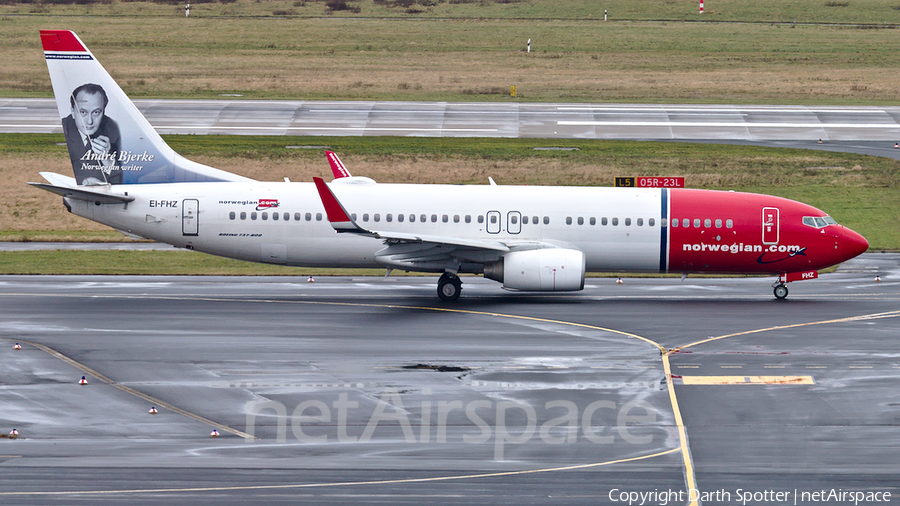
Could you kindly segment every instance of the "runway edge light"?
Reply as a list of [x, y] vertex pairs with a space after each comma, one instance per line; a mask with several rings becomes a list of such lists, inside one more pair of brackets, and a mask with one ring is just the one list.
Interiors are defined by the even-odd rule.
[[14, 347], [12, 348], [15, 350], [21, 350], [21, 345], [19, 343], [15, 343]]
[[10, 438], [17, 438], [19, 433], [18, 433], [17, 429], [14, 428], [9, 434]]
[[151, 406], [150, 410], [149, 408], [149, 414], [153, 415], [158, 413], [157, 407], [156, 409], [154, 406]]
[[210, 437], [219, 437], [219, 435], [218, 431], [214, 429], [210, 434]]
[[88, 381], [85, 376], [82, 376], [78, 383], [80, 385], [87, 385], [88, 383]]

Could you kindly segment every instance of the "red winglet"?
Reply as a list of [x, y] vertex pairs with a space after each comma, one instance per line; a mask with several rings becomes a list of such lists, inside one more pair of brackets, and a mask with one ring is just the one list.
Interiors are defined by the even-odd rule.
[[87, 50], [74, 32], [67, 30], [40, 30], [43, 51], [80, 52], [87, 52]]
[[321, 177], [314, 177], [313, 179], [330, 223], [335, 230], [341, 232], [365, 232], [357, 226]]
[[326, 156], [328, 160], [334, 176], [336, 180], [337, 179], [347, 177], [351, 177], [351, 175], [344, 165], [335, 152], [331, 151], [326, 151]]

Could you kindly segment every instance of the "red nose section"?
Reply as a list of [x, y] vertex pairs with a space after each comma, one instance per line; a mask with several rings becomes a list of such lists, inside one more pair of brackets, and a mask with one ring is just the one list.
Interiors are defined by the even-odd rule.
[[842, 230], [842, 245], [843, 261], [851, 259], [863, 253], [868, 249], [869, 245], [868, 241], [862, 236], [849, 228], [843, 227]]

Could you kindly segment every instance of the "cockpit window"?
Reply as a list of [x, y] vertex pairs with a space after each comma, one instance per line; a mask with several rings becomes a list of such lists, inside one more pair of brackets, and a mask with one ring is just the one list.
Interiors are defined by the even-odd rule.
[[827, 215], [823, 217], [816, 217], [806, 216], [802, 218], [803, 224], [814, 228], [819, 229], [823, 228], [827, 226], [836, 224], [836, 221], [831, 217]]

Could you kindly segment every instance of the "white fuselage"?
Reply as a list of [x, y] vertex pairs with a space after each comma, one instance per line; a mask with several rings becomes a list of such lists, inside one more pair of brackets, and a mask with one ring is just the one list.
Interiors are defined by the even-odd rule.
[[[660, 189], [618, 189], [614, 188], [387, 184], [338, 184], [330, 184], [338, 199], [361, 227], [376, 230], [495, 241], [527, 248], [531, 242], [548, 244], [584, 251], [587, 270], [660, 271], [662, 198]], [[384, 248], [383, 241], [370, 237], [336, 233], [330, 224], [313, 183], [266, 182], [236, 183], [191, 183], [128, 185], [113, 188], [136, 199], [126, 205], [96, 205], [82, 200], [68, 199], [72, 212], [131, 234], [216, 255], [251, 261], [311, 267], [379, 267], [374, 254]]]

